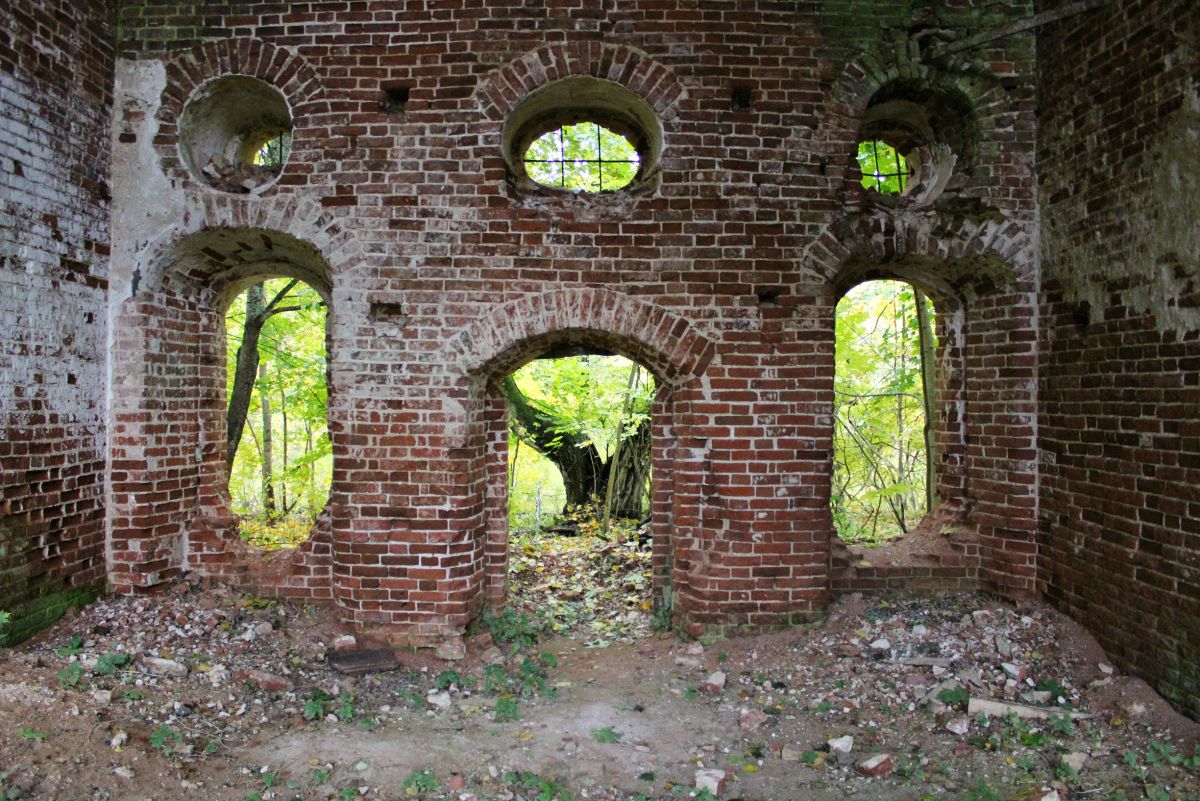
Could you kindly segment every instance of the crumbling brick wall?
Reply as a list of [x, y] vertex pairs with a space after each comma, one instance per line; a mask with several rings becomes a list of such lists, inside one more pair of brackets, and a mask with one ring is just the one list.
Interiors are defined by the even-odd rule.
[[1041, 107], [1038, 166], [1043, 222], [1043, 272], [1039, 432], [1041, 471], [1040, 535], [1043, 549], [1040, 582], [1048, 599], [1090, 626], [1117, 664], [1146, 676], [1165, 696], [1194, 716], [1200, 715], [1200, 235], [1200, 73], [1197, 69], [1200, 25], [1194, 2], [1165, 0], [1152, 3], [1119, 2], [1047, 28], [1040, 36], [1038, 66]]
[[[304, 5], [124, 3], [118, 70], [112, 318], [116, 327], [111, 576], [120, 589], [152, 588], [182, 569], [203, 569], [258, 582], [259, 590], [332, 597], [350, 621], [416, 644], [452, 642], [484, 604], [500, 602], [504, 573], [503, 413], [493, 383], [524, 360], [569, 340], [624, 353], [649, 366], [666, 388], [655, 410], [655, 587], [671, 590], [676, 621], [692, 631], [788, 623], [817, 615], [830, 595], [833, 326], [835, 299], [857, 281], [890, 275], [916, 281], [948, 312], [938, 438], [947, 506], [978, 541], [948, 574], [922, 576], [924, 585], [984, 586], [1016, 595], [1034, 591], [1034, 325], [1032, 37], [1016, 36], [959, 56], [936, 56], [945, 29], [964, 36], [1010, 20], [1027, 6], [914, 10], [908, 2], [868, 4], [878, 24], [862, 24], [862, 3], [805, 5], [717, 0], [687, 6], [644, 0], [603, 8], [474, 4], [428, 10], [400, 4], [351, 2], [327, 13]], [[307, 275], [330, 297], [330, 421], [336, 463], [327, 530], [281, 572], [264, 577], [236, 544], [221, 478], [220, 314], [231, 290], [267, 261], [278, 274]], [[505, 122], [527, 97], [558, 81], [583, 77], [612, 83], [647, 107], [662, 127], [662, 168], [635, 191], [597, 198], [528, 190], [513, 179], [502, 151]], [[180, 158], [182, 109], [197, 89], [230, 74], [256, 76], [286, 97], [295, 125], [291, 159], [278, 182], [237, 196], [206, 187]], [[898, 99], [926, 105], [957, 137], [958, 166], [927, 203], [889, 204], [867, 196], [853, 165], [863, 116], [873, 104]]]
[[52, 0], [6, 9], [0, 39], [0, 329], [0, 576], [0, 608], [14, 614], [8, 640], [22, 638], [62, 613], [67, 606], [88, 601], [104, 583], [105, 360], [107, 325], [105, 306], [109, 244], [109, 138], [112, 100], [113, 22], [110, 3]]

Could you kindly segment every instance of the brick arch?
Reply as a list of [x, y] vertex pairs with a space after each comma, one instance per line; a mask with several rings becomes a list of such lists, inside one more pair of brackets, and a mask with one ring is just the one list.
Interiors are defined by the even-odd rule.
[[500, 377], [538, 354], [546, 344], [576, 338], [594, 344], [609, 346], [643, 363], [664, 383], [677, 385], [701, 374], [715, 353], [714, 344], [686, 320], [660, 307], [612, 290], [593, 288], [559, 290], [525, 297], [497, 306], [451, 342], [449, 358], [467, 376]]
[[[1011, 128], [1012, 100], [995, 75], [980, 73], [979, 68], [961, 56], [945, 57], [935, 65], [923, 61], [910, 45], [907, 32], [897, 31], [885, 35], [879, 47], [874, 51], [862, 54], [847, 66], [829, 92], [826, 111], [817, 130], [802, 140], [794, 133], [789, 147], [799, 161], [815, 161], [832, 176], [845, 178], [841, 186], [852, 198], [861, 190], [848, 166], [855, 152], [861, 121], [873, 96], [889, 83], [900, 80], [913, 81], [935, 90], [954, 90], [963, 96], [975, 112], [979, 138], [975, 161], [977, 170], [988, 172], [1004, 161], [1001, 155], [987, 156], [986, 143], [1000, 142], [997, 132]], [[985, 183], [986, 190], [995, 189]]]
[[277, 194], [257, 199], [205, 193], [183, 214], [179, 223], [167, 229], [145, 246], [137, 257], [135, 266], [140, 276], [140, 289], [156, 290], [167, 284], [184, 282], [205, 283], [230, 266], [229, 260], [249, 260], [253, 251], [259, 251], [260, 260], [267, 260], [262, 250], [271, 251], [271, 242], [240, 246], [243, 255], [205, 253], [200, 249], [200, 258], [189, 259], [189, 242], [194, 242], [205, 232], [248, 232], [251, 237], [277, 237], [288, 243], [285, 256], [277, 261], [301, 258], [325, 274], [323, 285], [313, 284], [319, 291], [328, 292], [335, 277], [352, 268], [358, 261], [361, 251], [357, 238], [315, 199], [289, 194]]
[[[136, 261], [136, 290], [123, 304], [114, 324], [112, 430], [112, 451], [109, 579], [122, 593], [154, 588], [182, 570], [193, 569], [244, 583], [262, 594], [329, 599], [332, 544], [330, 513], [321, 514], [308, 541], [288, 555], [271, 558], [241, 542], [228, 503], [225, 472], [225, 390], [223, 321], [226, 301], [247, 284], [266, 277], [285, 276], [303, 279], [330, 301], [335, 275], [351, 266], [358, 252], [357, 243], [316, 204], [291, 195], [253, 201], [210, 194], [193, 203], [178, 223], [144, 248]], [[329, 412], [333, 437], [337, 405], [332, 373]], [[337, 323], [337, 311], [331, 304], [326, 337]], [[331, 349], [330, 366], [338, 363]]]
[[858, 280], [855, 273], [866, 269], [887, 271], [886, 265], [893, 264], [908, 270], [918, 266], [917, 277], [929, 287], [961, 297], [975, 295], [1017, 279], [1029, 278], [1033, 263], [1032, 243], [1024, 227], [999, 213], [983, 220], [949, 218], [935, 213], [915, 214], [893, 214], [875, 212], [844, 217], [827, 227], [806, 249], [804, 261], [808, 268], [833, 284], [839, 294]]
[[303, 120], [329, 110], [325, 89], [316, 70], [298, 53], [255, 38], [231, 38], [199, 44], [168, 59], [166, 66], [166, 82], [157, 116], [158, 124], [155, 145], [165, 174], [188, 186], [193, 180], [178, 151], [179, 134], [178, 123], [187, 100], [196, 89], [209, 80], [228, 75], [239, 75], [257, 78], [277, 88], [285, 97], [291, 109], [293, 121], [293, 151], [303, 147]]
[[942, 61], [940, 65], [927, 64], [911, 52], [905, 32], [895, 31], [885, 37], [877, 52], [864, 54], [848, 64], [830, 91], [828, 106], [813, 143], [828, 156], [834, 157], [830, 163], [840, 163], [838, 156], [849, 152], [845, 146], [854, 146], [860, 120], [876, 92], [895, 80], [913, 80], [935, 89], [957, 89], [977, 112], [981, 137], [986, 139], [986, 131], [995, 130], [995, 118], [1009, 112], [1009, 99], [998, 78], [979, 75], [978, 70], [963, 60]]
[[662, 121], [668, 122], [678, 114], [678, 105], [687, 95], [686, 89], [670, 69], [640, 50], [626, 46], [593, 41], [548, 45], [529, 52], [505, 65], [490, 75], [477, 91], [477, 101], [485, 116], [493, 120], [501, 120], [529, 94], [544, 85], [560, 79], [576, 76], [588, 76], [620, 84], [644, 98]]

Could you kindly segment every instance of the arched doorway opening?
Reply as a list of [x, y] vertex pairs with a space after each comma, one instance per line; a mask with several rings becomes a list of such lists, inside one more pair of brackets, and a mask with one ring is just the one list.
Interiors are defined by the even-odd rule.
[[591, 645], [630, 639], [649, 633], [653, 625], [651, 502], [654, 376], [644, 365], [619, 355], [598, 351], [569, 354], [550, 350], [499, 381], [508, 409], [508, 607], [535, 617], [551, 632], [573, 634]]
[[873, 280], [857, 284], [840, 299], [836, 312], [834, 427], [834, 461], [831, 509], [838, 537], [849, 544], [880, 545], [908, 534], [936, 507], [938, 495], [936, 430], [938, 411], [936, 312], [926, 293], [909, 283], [895, 280]]

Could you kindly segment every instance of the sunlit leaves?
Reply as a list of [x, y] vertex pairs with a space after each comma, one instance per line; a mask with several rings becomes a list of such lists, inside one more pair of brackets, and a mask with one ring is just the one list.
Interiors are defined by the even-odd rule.
[[[536, 359], [513, 374], [517, 385], [530, 403], [552, 411], [563, 427], [558, 433], [577, 437], [581, 445], [593, 444], [604, 461], [609, 459], [615, 447], [619, 428], [621, 437], [630, 437], [650, 415], [652, 398], [656, 390], [652, 374], [639, 367], [628, 412], [624, 408], [631, 370], [637, 366], [625, 357], [588, 355], [555, 359]], [[531, 447], [520, 443], [514, 435], [510, 437], [509, 449], [511, 477], [509, 499], [510, 520], [516, 528], [527, 528], [546, 523], [551, 515], [561, 511], [566, 496], [558, 469]]]
[[[328, 498], [332, 461], [328, 432], [325, 333], [326, 309], [318, 292], [299, 282], [277, 305], [288, 310], [271, 316], [264, 324], [258, 343], [265, 377], [256, 379], [246, 424], [228, 485], [233, 509], [245, 522], [243, 535], [262, 547], [284, 547], [296, 544], [300, 532], [306, 532]], [[262, 461], [262, 398], [265, 393], [270, 401], [273, 434], [272, 463], [278, 503], [286, 504], [284, 520], [272, 522], [282, 528], [275, 530], [261, 519], [263, 508], [261, 476]], [[227, 353], [227, 392], [232, 391], [238, 348], [241, 344], [245, 320], [245, 295], [239, 295], [231, 304], [226, 315]], [[265, 298], [272, 299], [291, 281], [281, 278], [265, 282]], [[287, 419], [285, 439], [284, 415]]]
[[837, 309], [835, 386], [835, 457], [831, 506], [839, 536], [848, 541], [877, 542], [896, 537], [920, 521], [925, 512], [925, 489], [924, 414], [918, 328], [914, 294], [911, 285], [894, 281], [875, 281], [859, 285], [844, 296]]
[[624, 136], [593, 122], [584, 122], [555, 129], [537, 138], [528, 148], [523, 156], [527, 173], [534, 182], [547, 186], [585, 192], [613, 191], [628, 185], [636, 175], [640, 161], [639, 153]]
[[861, 182], [865, 188], [874, 189], [885, 194], [895, 194], [902, 193], [909, 180], [909, 169], [903, 157], [893, 147], [882, 141], [863, 141], [858, 146], [857, 159], [863, 176]]

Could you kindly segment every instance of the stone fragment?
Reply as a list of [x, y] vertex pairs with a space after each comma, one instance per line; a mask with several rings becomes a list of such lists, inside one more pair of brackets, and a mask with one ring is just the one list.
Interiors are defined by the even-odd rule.
[[705, 652], [704, 646], [698, 642], [693, 642], [688, 645], [685, 651], [686, 654], [690, 656], [702, 656]]
[[1021, 700], [1029, 704], [1042, 705], [1050, 703], [1052, 693], [1048, 691], [1031, 690], [1021, 694]]
[[110, 747], [115, 750], [118, 750], [123, 747], [128, 740], [128, 735], [126, 731], [122, 730], [118, 730], [109, 741]]
[[850, 735], [844, 735], [827, 741], [830, 754], [840, 763], [845, 763], [849, 761], [854, 745], [854, 738]]
[[357, 647], [357, 641], [355, 636], [351, 635], [343, 635], [333, 639], [332, 646], [335, 651], [351, 650]]
[[968, 732], [970, 728], [970, 722], [969, 718], [961, 717], [963, 718], [954, 718], [946, 723], [946, 729], [952, 733], [959, 736], [965, 736]]
[[1081, 752], [1070, 752], [1060, 757], [1062, 763], [1064, 764], [1076, 773], [1079, 773], [1088, 759], [1088, 754]]
[[228, 668], [222, 664], [216, 664], [206, 674], [207, 679], [214, 688], [218, 688], [222, 686], [229, 680], [230, 676]]
[[878, 651], [885, 652], [891, 650], [891, 642], [886, 638], [879, 638], [870, 643], [870, 648], [874, 651]]
[[862, 760], [857, 764], [856, 769], [859, 774], [871, 778], [884, 778], [891, 774], [895, 767], [895, 763], [890, 754], [884, 753], [880, 753]]
[[1062, 797], [1056, 789], [1043, 789], [1038, 791], [1037, 791], [1030, 797], [1030, 801], [1062, 801]]
[[452, 703], [449, 691], [433, 691], [428, 694], [426, 699], [428, 704], [443, 712], [448, 711], [451, 707]]
[[726, 774], [725, 770], [715, 769], [702, 769], [695, 772], [695, 787], [699, 790], [706, 790], [714, 796], [720, 795], [724, 791]]
[[99, 705], [107, 705], [111, 703], [112, 699], [112, 691], [105, 689], [103, 690], [97, 690], [92, 692], [92, 697]]
[[924, 637], [928, 632], [927, 627], [923, 624], [917, 624], [912, 627], [911, 632], [914, 636], [920, 637]]
[[1024, 679], [1026, 674], [1025, 668], [1012, 663], [1007, 662], [1002, 663], [1001, 667], [1005, 674], [1014, 679], [1020, 681]]
[[720, 671], [715, 671], [703, 682], [701, 683], [700, 688], [704, 691], [712, 693], [718, 693], [722, 691], [726, 682], [726, 676], [724, 672]]
[[151, 673], [157, 675], [179, 677], [184, 677], [188, 675], [188, 668], [176, 660], [145, 656], [142, 660], [143, 666]]
[[699, 658], [684, 656], [679, 656], [675, 658], [674, 663], [676, 666], [691, 670], [699, 670], [704, 667], [703, 663]]
[[248, 682], [264, 692], [282, 692], [292, 690], [294, 685], [290, 680], [283, 676], [264, 671], [250, 670], [234, 672], [233, 680], [240, 682]]
[[467, 651], [466, 644], [462, 637], [451, 637], [439, 643], [434, 652], [438, 658], [449, 661], [458, 661], [466, 658]]
[[784, 745], [780, 752], [781, 760], [787, 762], [797, 762], [801, 761], [805, 750], [796, 746], [790, 745]]
[[755, 709], [750, 709], [742, 712], [739, 719], [739, 728], [745, 732], [751, 732], [756, 731], [764, 725], [770, 720], [770, 716], [759, 710]]

